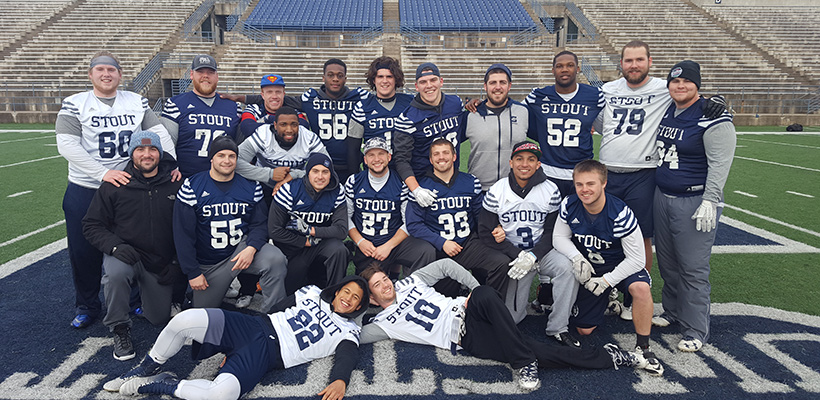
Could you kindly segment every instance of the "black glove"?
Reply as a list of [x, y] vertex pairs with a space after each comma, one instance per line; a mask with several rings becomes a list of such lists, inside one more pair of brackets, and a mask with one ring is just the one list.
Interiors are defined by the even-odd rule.
[[140, 261], [141, 257], [137, 250], [129, 244], [123, 243], [114, 247], [112, 251], [112, 255], [121, 261], [129, 265], [133, 265]]
[[703, 102], [702, 110], [704, 116], [708, 119], [713, 120], [721, 116], [727, 108], [727, 105], [724, 97], [720, 95], [715, 95]]

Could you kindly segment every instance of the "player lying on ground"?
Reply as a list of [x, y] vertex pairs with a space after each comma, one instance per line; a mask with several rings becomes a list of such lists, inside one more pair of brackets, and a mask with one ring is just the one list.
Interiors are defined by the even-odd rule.
[[[277, 312], [263, 316], [255, 316], [218, 309], [189, 309], [173, 318], [160, 334], [152, 349], [139, 365], [120, 377], [106, 383], [103, 389], [128, 395], [147, 394], [165, 394], [187, 399], [236, 399], [252, 390], [267, 372], [274, 369], [285, 369], [331, 355], [336, 354], [335, 363], [329, 378], [330, 384], [318, 394], [324, 400], [343, 399], [352, 372], [358, 361], [358, 346], [360, 330], [354, 319], [364, 312], [361, 302], [369, 297], [366, 281], [359, 276], [347, 276], [339, 283], [322, 290], [315, 286], [306, 286], [274, 307]], [[180, 350], [187, 339], [193, 339], [192, 354], [197, 359], [204, 359], [219, 353], [226, 353], [226, 360], [215, 380], [179, 380], [171, 373], [161, 372], [163, 364]]]
[[[387, 339], [430, 345], [453, 351], [462, 348], [475, 357], [509, 363], [512, 368], [519, 371], [519, 385], [526, 390], [533, 390], [540, 384], [537, 368], [578, 367], [592, 369], [616, 368], [621, 365], [643, 368], [647, 363], [640, 355], [622, 350], [616, 344], [606, 344], [603, 348], [589, 347], [578, 349], [565, 346], [552, 346], [521, 335], [498, 292], [488, 286], [480, 286], [474, 277], [456, 262], [450, 259], [440, 259], [417, 271], [394, 285], [378, 266], [367, 267], [360, 275], [368, 281], [371, 302], [383, 308], [362, 330], [361, 343], [370, 343]], [[467, 297], [448, 298], [431, 288], [437, 281], [448, 277], [457, 281], [473, 292]]]

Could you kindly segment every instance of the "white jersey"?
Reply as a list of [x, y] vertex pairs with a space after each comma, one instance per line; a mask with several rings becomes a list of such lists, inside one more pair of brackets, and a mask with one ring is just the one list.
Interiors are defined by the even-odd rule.
[[395, 283], [396, 301], [375, 316], [371, 321], [382, 329], [391, 339], [407, 342], [430, 345], [449, 350], [453, 342], [459, 339], [453, 336], [458, 333], [459, 316], [466, 300], [465, 297], [450, 298], [441, 294], [426, 284], [420, 279], [412, 275]]
[[[70, 160], [68, 166], [69, 170], [68, 177], [69, 181], [83, 187], [97, 189], [101, 184], [102, 177], [108, 169], [123, 169], [129, 159], [128, 150], [130, 137], [133, 132], [140, 129], [145, 112], [149, 109], [147, 99], [135, 93], [126, 91], [117, 91], [113, 105], [109, 106], [94, 95], [93, 90], [72, 95], [63, 100], [61, 109], [58, 114], [78, 119], [81, 125], [80, 144], [90, 157], [86, 165], [79, 166]], [[94, 171], [94, 176], [89, 176], [89, 171]]]
[[639, 88], [635, 89], [629, 87], [625, 78], [606, 83], [602, 88], [606, 103], [605, 108], [598, 118], [603, 118], [602, 139], [599, 156], [600, 161], [610, 167], [631, 168], [656, 168], [658, 159], [656, 144], [656, 132], [662, 118], [672, 101], [667, 88], [666, 80], [652, 77], [647, 83]]
[[525, 250], [532, 249], [535, 244], [539, 242], [544, 232], [544, 225], [547, 215], [558, 210], [561, 203], [561, 195], [556, 185], [548, 179], [534, 186], [523, 199], [510, 188], [509, 177], [500, 180], [491, 187], [484, 198], [483, 205], [484, 209], [497, 215], [500, 223], [506, 234], [506, 239], [519, 248]]
[[262, 167], [268, 168], [287, 167], [298, 170], [304, 170], [307, 160], [311, 153], [317, 152], [327, 154], [325, 147], [316, 134], [303, 126], [299, 126], [298, 134], [296, 143], [289, 149], [283, 149], [276, 140], [272, 131], [272, 125], [265, 124], [258, 127], [248, 140], [243, 143], [247, 143], [253, 150], [256, 155], [257, 160], [256, 165]]
[[349, 340], [359, 345], [360, 327], [352, 320], [341, 316], [332, 311], [331, 306], [320, 298], [321, 289], [313, 285], [302, 288], [295, 293], [296, 301], [296, 306], [290, 307], [284, 311], [268, 315], [280, 340], [280, 350], [285, 369], [334, 354], [337, 347], [343, 340]]

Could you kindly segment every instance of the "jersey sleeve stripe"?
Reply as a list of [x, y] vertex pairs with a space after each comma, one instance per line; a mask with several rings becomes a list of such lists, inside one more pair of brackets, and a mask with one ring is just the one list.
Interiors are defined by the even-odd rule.
[[292, 209], [292, 196], [290, 192], [290, 184], [286, 183], [279, 190], [274, 197], [274, 201], [278, 204], [289, 213]]
[[254, 202], [257, 203], [262, 200], [264, 196], [262, 188], [262, 187], [257, 181], [254, 193]]

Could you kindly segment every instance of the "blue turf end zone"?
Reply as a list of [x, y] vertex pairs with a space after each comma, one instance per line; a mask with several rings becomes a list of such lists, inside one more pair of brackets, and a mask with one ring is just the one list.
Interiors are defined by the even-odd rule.
[[[630, 369], [592, 371], [576, 370], [541, 370], [542, 388], [530, 393], [520, 392], [509, 367], [422, 346], [389, 342], [362, 346], [360, 363], [352, 378], [347, 399], [542, 399], [549, 398], [572, 399], [736, 399], [817, 399], [820, 392], [820, 317], [742, 304], [714, 304], [711, 342], [698, 354], [685, 354], [674, 349], [679, 337], [676, 327], [652, 330], [653, 347], [666, 368], [664, 378], [658, 378]], [[3, 322], [2, 351], [0, 355], [0, 398], [31, 399], [124, 398], [116, 394], [104, 393], [101, 388], [104, 382], [128, 370], [138, 361], [114, 361], [108, 331], [98, 322], [84, 331], [69, 328], [73, 307], [72, 286], [66, 254], [64, 250], [0, 280], [0, 316]], [[307, 365], [267, 374], [260, 385], [245, 398], [312, 398], [326, 383], [332, 360], [324, 359]], [[606, 325], [593, 335], [582, 339], [583, 345], [599, 345], [613, 341], [627, 347], [634, 345], [634, 335], [631, 323], [607, 316]], [[221, 360], [219, 355], [198, 365], [192, 361], [186, 348], [166, 366], [181, 377], [213, 377]], [[139, 360], [149, 348], [160, 330], [141, 319], [134, 319], [133, 336]], [[543, 339], [544, 315], [531, 315], [521, 323], [521, 329], [528, 335]]]

